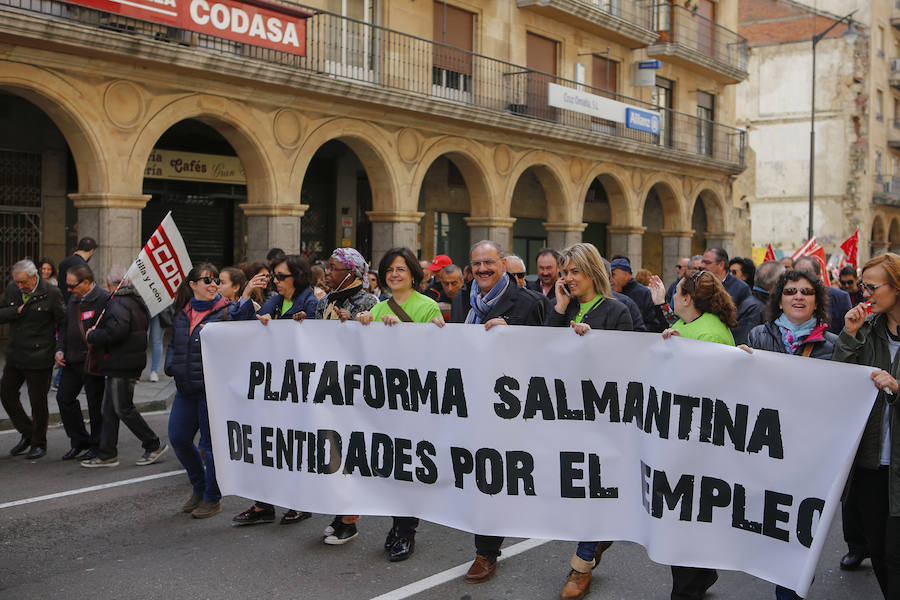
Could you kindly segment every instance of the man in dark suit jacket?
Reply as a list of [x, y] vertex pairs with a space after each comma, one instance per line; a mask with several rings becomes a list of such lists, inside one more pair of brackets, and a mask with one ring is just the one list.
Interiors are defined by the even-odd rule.
[[[851, 307], [851, 300], [848, 293], [830, 286], [826, 286], [829, 296], [830, 301], [829, 306], [829, 327], [828, 331], [839, 335], [844, 326], [844, 317]], [[794, 263], [794, 269], [803, 273], [809, 277], [821, 279], [822, 278], [820, 262], [813, 257], [805, 256], [797, 259]]]
[[559, 264], [560, 256], [558, 252], [551, 248], [543, 248], [537, 253], [536, 261], [538, 272], [538, 280], [526, 283], [526, 287], [544, 296], [550, 300], [550, 305], [555, 304], [555, 283], [559, 276]]
[[630, 263], [627, 258], [614, 258], [610, 264], [611, 277], [610, 281], [614, 291], [625, 295], [632, 299], [639, 309], [642, 316], [644, 331], [661, 332], [665, 329], [665, 323], [659, 318], [659, 314], [653, 302], [652, 295], [649, 289], [633, 279]]
[[[501, 247], [493, 241], [481, 241], [473, 246], [470, 255], [474, 277], [472, 288], [475, 294], [458, 293], [452, 300], [451, 322], [483, 325], [487, 331], [496, 326], [515, 325], [542, 326], [545, 318], [545, 299], [541, 294], [518, 286], [507, 274]], [[479, 583], [490, 579], [496, 571], [496, 563], [504, 537], [486, 536], [475, 534], [476, 557], [464, 578], [470, 583]]]

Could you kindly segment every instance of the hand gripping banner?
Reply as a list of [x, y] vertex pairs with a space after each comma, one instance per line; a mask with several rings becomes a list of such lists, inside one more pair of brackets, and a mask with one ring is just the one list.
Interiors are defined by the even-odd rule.
[[793, 589], [805, 596], [876, 393], [865, 367], [759, 351], [752, 354], [718, 344], [642, 333], [591, 331], [582, 338], [569, 329], [456, 325], [402, 324], [391, 327], [306, 320], [271, 322], [266, 328], [255, 322], [209, 324], [202, 331], [202, 353], [217, 476], [222, 492], [326, 514], [408, 515], [481, 534], [571, 540], [629, 540], [645, 546], [651, 559], [659, 563], [741, 570]]

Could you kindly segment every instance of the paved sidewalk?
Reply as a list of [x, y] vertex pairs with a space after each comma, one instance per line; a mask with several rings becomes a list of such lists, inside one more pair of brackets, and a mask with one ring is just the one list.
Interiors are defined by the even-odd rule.
[[[168, 409], [171, 405], [175, 392], [174, 380], [162, 373], [166, 349], [168, 348], [169, 329], [164, 341], [164, 350], [159, 373], [160, 381], [152, 384], [149, 380], [150, 370], [150, 351], [148, 347], [147, 356], [147, 365], [142, 374], [139, 382], [135, 387], [134, 402], [137, 409], [142, 412], [148, 412]], [[50, 413], [50, 426], [61, 424], [58, 405], [56, 401], [56, 390], [52, 389], [48, 395], [48, 405]], [[13, 426], [5, 410], [0, 405], [0, 431], [11, 430]], [[27, 388], [24, 384], [19, 393], [26, 411], [30, 414], [30, 404], [28, 400]], [[87, 421], [87, 404], [83, 390], [79, 397], [84, 415]], [[4, 346], [0, 351], [0, 370], [1, 372], [6, 359]]]

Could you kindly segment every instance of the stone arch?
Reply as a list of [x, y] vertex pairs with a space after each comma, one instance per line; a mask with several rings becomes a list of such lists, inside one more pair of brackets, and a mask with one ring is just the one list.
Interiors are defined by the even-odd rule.
[[506, 216], [510, 214], [513, 195], [517, 184], [520, 178], [529, 168], [533, 168], [544, 192], [547, 210], [546, 221], [555, 223], [574, 222], [582, 216], [574, 214], [576, 206], [581, 207], [581, 203], [577, 202], [567, 194], [565, 162], [558, 156], [544, 151], [533, 151], [521, 156], [508, 175], [506, 188], [500, 200], [502, 204], [497, 207], [499, 216]]
[[685, 204], [683, 196], [680, 192], [682, 186], [675, 176], [663, 173], [658, 173], [651, 176], [641, 190], [637, 198], [636, 209], [634, 215], [637, 221], [634, 225], [641, 225], [647, 197], [651, 190], [655, 188], [662, 206], [664, 218], [664, 229], [669, 230], [682, 230], [687, 228], [683, 215], [687, 213], [683, 208]]
[[[85, 117], [85, 107], [98, 104], [93, 100], [85, 100], [83, 92], [63, 78], [50, 71], [25, 64], [2, 61], [0, 71], [0, 89], [21, 97], [39, 107], [58, 128], [66, 141], [73, 156], [77, 174], [79, 193], [109, 192], [111, 184], [103, 151], [102, 132], [92, 129], [92, 120]], [[93, 122], [102, 122], [99, 118]]]
[[471, 216], [489, 216], [492, 199], [496, 197], [495, 185], [489, 176], [482, 156], [483, 148], [478, 144], [466, 139], [455, 137], [444, 137], [430, 145], [417, 161], [417, 165], [411, 179], [411, 188], [417, 198], [428, 170], [437, 159], [446, 155], [461, 172], [469, 193], [470, 206], [469, 211]]
[[702, 185], [696, 187], [687, 204], [688, 210], [684, 217], [686, 223], [691, 224], [693, 214], [698, 202], [702, 202], [704, 208], [706, 213], [708, 231], [717, 232], [730, 231], [728, 224], [730, 220], [727, 211], [722, 195], [717, 191], [717, 188], [709, 185]]
[[303, 143], [292, 166], [289, 181], [289, 188], [299, 197], [306, 171], [312, 158], [320, 147], [332, 140], [337, 140], [347, 145], [357, 156], [365, 169], [372, 191], [372, 206], [374, 212], [391, 211], [406, 211], [413, 213], [417, 208], [417, 195], [399, 193], [402, 187], [392, 166], [400, 160], [393, 158], [396, 152], [392, 150], [392, 145], [387, 132], [366, 122], [347, 118], [337, 118], [320, 124], [312, 128]]
[[887, 240], [883, 217], [880, 215], [875, 215], [872, 225], [871, 236], [871, 240], [880, 242]]
[[634, 202], [634, 193], [629, 183], [630, 178], [625, 169], [610, 163], [600, 163], [587, 172], [587, 176], [576, 196], [576, 201], [582, 204], [581, 209], [583, 213], [583, 204], [588, 191], [594, 180], [599, 179], [605, 190], [610, 204], [610, 226], [623, 226], [629, 224], [629, 215]]
[[[266, 144], [259, 135], [267, 130], [261, 123], [252, 119], [253, 111], [249, 111], [247, 106], [222, 97], [199, 94], [194, 94], [170, 102], [151, 115], [140, 129], [131, 150], [126, 176], [130, 185], [137, 189], [141, 189], [146, 163], [154, 146], [162, 135], [175, 124], [186, 119], [194, 119], [212, 127], [225, 138], [236, 152], [246, 173], [248, 204], [276, 204], [284, 190], [279, 189], [276, 172], [265, 149]], [[295, 197], [299, 203], [299, 191]]]

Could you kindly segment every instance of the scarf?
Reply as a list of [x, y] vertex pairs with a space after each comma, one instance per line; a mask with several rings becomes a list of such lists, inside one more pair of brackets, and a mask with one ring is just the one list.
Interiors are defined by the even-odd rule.
[[221, 294], [217, 294], [212, 300], [204, 301], [200, 300], [196, 298], [191, 298], [190, 301], [191, 308], [196, 312], [203, 312], [211, 310], [217, 301], [221, 298]]
[[362, 282], [357, 278], [350, 286], [342, 290], [329, 293], [326, 300], [326, 305], [322, 318], [326, 320], [339, 320], [337, 309], [343, 305], [348, 300], [358, 293], [362, 287]]
[[774, 321], [781, 331], [782, 337], [782, 341], [786, 350], [790, 354], [794, 354], [801, 344], [803, 339], [813, 332], [817, 323], [815, 316], [799, 325], [793, 323], [783, 313]]
[[482, 295], [479, 286], [475, 283], [472, 284], [472, 288], [470, 294], [470, 309], [465, 322], [468, 324], [482, 324], [490, 310], [506, 290], [510, 282], [508, 274], [504, 273], [502, 277], [494, 287], [486, 294]]

